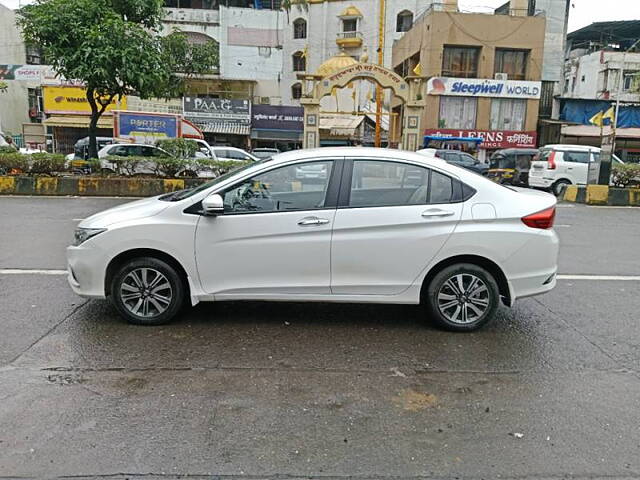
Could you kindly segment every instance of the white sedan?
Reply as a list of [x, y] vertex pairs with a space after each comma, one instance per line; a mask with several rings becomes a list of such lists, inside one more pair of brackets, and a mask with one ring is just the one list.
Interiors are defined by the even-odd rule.
[[[164, 324], [176, 316], [186, 302], [194, 305], [200, 301], [253, 300], [426, 304], [428, 317], [441, 327], [458, 331], [476, 330], [492, 318], [501, 301], [509, 307], [519, 298], [545, 293], [555, 287], [559, 241], [553, 229], [556, 197], [542, 192], [504, 187], [466, 170], [415, 153], [370, 148], [327, 148], [281, 153], [269, 161], [253, 163], [195, 188], [117, 206], [83, 220], [75, 232], [75, 243], [67, 249], [69, 282], [74, 291], [83, 297], [110, 298], [121, 315], [131, 323], [150, 325]], [[318, 176], [300, 176], [299, 171], [314, 171]]]

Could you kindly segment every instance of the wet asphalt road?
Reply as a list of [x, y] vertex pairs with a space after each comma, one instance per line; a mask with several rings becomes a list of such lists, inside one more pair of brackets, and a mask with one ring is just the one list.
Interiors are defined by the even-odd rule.
[[[493, 324], [474, 334], [452, 334], [432, 329], [418, 307], [241, 303], [201, 304], [170, 326], [148, 328], [125, 325], [107, 302], [74, 297], [62, 276], [0, 275], [0, 478], [28, 477], [201, 478], [414, 478], [640, 478], [640, 281], [562, 280], [549, 295], [519, 301], [515, 309], [502, 308]], [[64, 250], [77, 220], [123, 199], [0, 198], [0, 268], [64, 269]], [[640, 210], [562, 206], [558, 211], [557, 230], [562, 240], [560, 270], [562, 274], [639, 275]]]

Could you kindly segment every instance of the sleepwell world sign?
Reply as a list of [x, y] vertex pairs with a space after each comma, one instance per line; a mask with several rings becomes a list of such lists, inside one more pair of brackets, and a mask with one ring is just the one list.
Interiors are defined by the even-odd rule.
[[427, 85], [427, 94], [432, 95], [462, 96], [481, 97], [515, 98], [526, 99], [539, 99], [541, 94], [541, 82], [535, 81], [502, 80], [488, 79], [475, 79], [443, 77], [435, 77], [428, 80]]

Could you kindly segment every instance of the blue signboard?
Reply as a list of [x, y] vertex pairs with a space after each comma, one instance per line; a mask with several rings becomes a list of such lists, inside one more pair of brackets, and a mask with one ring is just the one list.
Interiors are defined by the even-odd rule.
[[177, 115], [128, 112], [116, 112], [117, 131], [116, 136], [120, 139], [125, 139], [137, 143], [155, 143], [157, 140], [169, 138], [177, 138], [179, 135], [179, 119]]

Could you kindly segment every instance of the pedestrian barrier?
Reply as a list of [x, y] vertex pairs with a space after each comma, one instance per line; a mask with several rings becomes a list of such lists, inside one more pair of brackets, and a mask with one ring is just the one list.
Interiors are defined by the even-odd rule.
[[588, 204], [589, 205], [614, 206], [640, 206], [640, 188], [620, 188], [603, 185], [591, 185], [583, 186], [569, 185], [565, 190], [563, 196], [563, 200], [567, 202]]
[[166, 179], [144, 178], [120, 178], [76, 177], [19, 176], [0, 176], [0, 195], [40, 195], [63, 196], [108, 196], [147, 197], [180, 190], [201, 184], [206, 179]]

